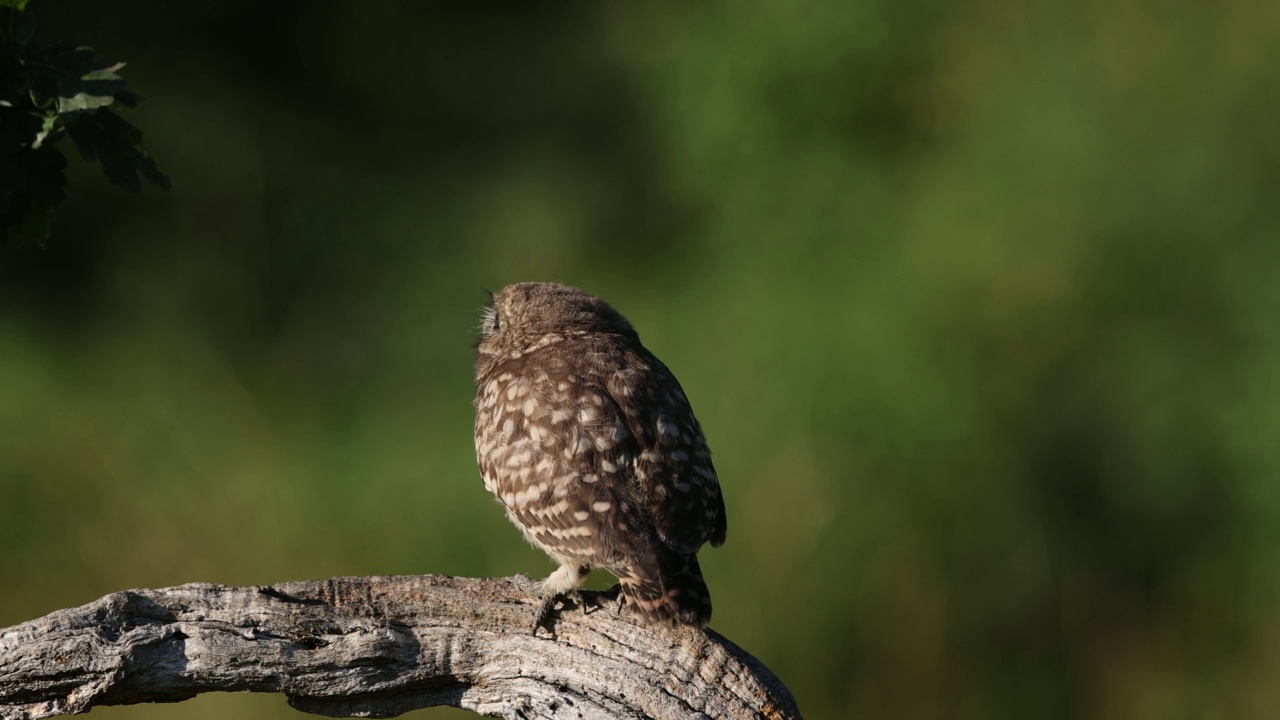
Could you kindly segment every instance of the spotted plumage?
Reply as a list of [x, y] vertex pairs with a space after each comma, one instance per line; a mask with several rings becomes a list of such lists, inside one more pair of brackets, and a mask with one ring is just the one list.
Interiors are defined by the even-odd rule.
[[726, 529], [724, 505], [709, 450], [683, 390], [669, 370], [642, 345], [628, 321], [597, 297], [561, 284], [522, 283], [501, 289], [483, 315], [476, 365], [475, 436], [478, 463], [485, 483], [529, 541], [549, 554], [561, 567], [539, 586], [548, 598], [578, 589], [591, 568], [603, 568], [618, 577], [626, 605], [642, 617], [674, 624], [705, 625], [711, 616], [711, 601], [695, 555], [703, 544], [722, 545]]

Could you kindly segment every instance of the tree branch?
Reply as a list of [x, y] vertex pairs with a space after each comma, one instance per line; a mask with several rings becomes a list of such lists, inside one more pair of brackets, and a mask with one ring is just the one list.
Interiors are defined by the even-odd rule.
[[783, 684], [758, 661], [714, 631], [641, 625], [607, 607], [591, 607], [598, 593], [584, 592], [588, 612], [566, 607], [555, 621], [554, 638], [545, 630], [531, 636], [532, 602], [509, 578], [473, 579], [434, 576], [344, 577], [263, 587], [230, 587], [205, 583], [117, 592], [81, 607], [63, 610], [0, 631], [0, 718], [26, 720], [87, 711], [94, 706], [180, 701], [208, 691], [280, 692], [296, 710], [331, 716], [388, 717], [442, 703], [505, 718], [801, 718], [794, 700]]

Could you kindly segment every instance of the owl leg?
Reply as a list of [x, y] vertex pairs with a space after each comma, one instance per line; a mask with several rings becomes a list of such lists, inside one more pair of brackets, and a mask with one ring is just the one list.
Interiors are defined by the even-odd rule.
[[578, 590], [589, 574], [590, 567], [574, 563], [562, 563], [560, 567], [544, 580], [537, 583], [531, 583], [526, 592], [540, 600], [538, 608], [535, 613], [534, 622], [532, 630], [533, 634], [549, 620], [555, 605], [570, 595], [574, 595], [581, 606], [582, 602]]

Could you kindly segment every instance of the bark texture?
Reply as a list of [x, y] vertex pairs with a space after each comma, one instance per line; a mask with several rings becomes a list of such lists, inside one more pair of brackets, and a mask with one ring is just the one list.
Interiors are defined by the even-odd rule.
[[568, 606], [555, 618], [554, 633], [529, 634], [534, 605], [511, 578], [471, 579], [442, 576], [341, 577], [257, 587], [231, 587], [205, 583], [113, 593], [94, 602], [0, 630], [0, 718], [27, 720], [88, 711], [93, 706], [180, 701], [208, 691], [282, 692], [297, 710], [329, 716], [389, 717], [427, 706], [450, 705], [505, 718], [801, 718], [793, 698], [783, 684], [757, 660], [713, 631], [641, 625], [607, 605], [592, 608], [593, 592], [584, 592], [588, 612]]

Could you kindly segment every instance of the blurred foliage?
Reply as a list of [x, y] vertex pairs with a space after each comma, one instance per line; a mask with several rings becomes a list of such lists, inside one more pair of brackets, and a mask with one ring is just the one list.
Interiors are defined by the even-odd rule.
[[55, 146], [63, 136], [69, 136], [86, 161], [99, 160], [108, 181], [133, 192], [140, 190], [139, 173], [160, 187], [169, 188], [171, 183], [141, 146], [142, 133], [107, 107], [115, 103], [133, 108], [141, 98], [125, 89], [125, 82], [117, 73], [125, 64], [99, 61], [92, 49], [61, 42], [48, 45], [32, 44], [37, 24], [32, 14], [23, 10], [25, 2], [11, 2], [0, 8], [0, 245], [8, 241], [45, 243], [57, 208], [65, 198], [65, 158]]
[[[1022, 4], [1008, 0], [591, 4], [41, 0], [41, 28], [130, 55], [130, 77], [163, 101], [139, 109], [151, 148], [183, 182], [173, 193], [119, 206], [108, 188], [84, 184], [63, 207], [46, 249], [0, 248], [0, 627], [123, 588], [202, 580], [241, 584], [353, 574], [438, 572], [471, 576], [550, 571], [481, 487], [471, 447], [471, 332], [486, 289], [527, 278], [568, 281], [609, 298], [680, 378], [707, 432], [726, 491], [729, 541], [702, 557], [716, 605], [713, 627], [758, 656], [789, 684], [809, 718], [1269, 718], [1280, 703], [1280, 485], [1280, 134], [1280, 4], [1252, 0], [1160, 6], [1139, 1]], [[279, 697], [217, 696], [171, 706], [95, 709], [106, 718], [296, 718]]]

